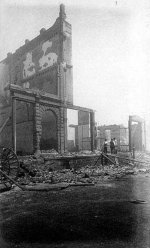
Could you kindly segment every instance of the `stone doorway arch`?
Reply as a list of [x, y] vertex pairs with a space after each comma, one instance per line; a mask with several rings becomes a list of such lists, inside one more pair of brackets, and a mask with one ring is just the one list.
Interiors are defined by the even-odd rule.
[[58, 151], [58, 139], [57, 122], [57, 117], [55, 113], [52, 110], [48, 109], [49, 110], [42, 111], [41, 119], [41, 123], [42, 129], [40, 143], [40, 150], [43, 151], [43, 150], [45, 151], [53, 149], [57, 151]]

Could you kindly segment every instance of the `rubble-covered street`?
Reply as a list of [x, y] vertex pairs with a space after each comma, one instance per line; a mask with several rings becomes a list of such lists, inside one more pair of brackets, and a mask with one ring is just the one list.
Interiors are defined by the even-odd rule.
[[150, 21], [150, 5], [143, 1], [122, 1], [91, 1], [83, 0], [73, 3], [54, 1], [23, 1], [4, 1], [0, 4], [1, 14], [1, 22], [0, 85], [0, 233], [0, 248], [150, 248], [150, 141], [149, 80], [150, 76], [149, 72], [150, 50], [148, 46], [150, 39], [149, 25]]

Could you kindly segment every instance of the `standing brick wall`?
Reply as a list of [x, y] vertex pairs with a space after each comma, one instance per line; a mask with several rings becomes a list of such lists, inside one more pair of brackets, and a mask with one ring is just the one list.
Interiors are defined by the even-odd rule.
[[[20, 153], [28, 151], [28, 153], [40, 153], [40, 142], [42, 135], [42, 113], [45, 111], [52, 111], [56, 117], [56, 130], [57, 136], [58, 152], [62, 153], [67, 151], [67, 106], [73, 106], [73, 94], [72, 63], [72, 29], [70, 24], [66, 21], [65, 6], [61, 3], [59, 16], [56, 20], [53, 26], [46, 30], [41, 28], [40, 34], [31, 41], [25, 39], [25, 44], [16, 50], [13, 54], [9, 53], [7, 57], [3, 62], [1, 67], [5, 66], [7, 70], [7, 78], [9, 78], [10, 100], [12, 96], [16, 100], [33, 104], [33, 119], [21, 120], [21, 124], [17, 133], [17, 123], [13, 122], [13, 134], [11, 133], [7, 140], [13, 140], [14, 150], [16, 147], [16, 140], [19, 140], [18, 147], [20, 147]], [[22, 119], [24, 115], [23, 109], [19, 113], [20, 119]], [[27, 148], [27, 139], [30, 143]], [[21, 136], [16, 138], [16, 133]], [[12, 130], [12, 119], [10, 124]], [[25, 142], [26, 133], [28, 137]], [[13, 110], [17, 112], [14, 106]], [[14, 115], [13, 116], [13, 120], [15, 120]], [[9, 80], [5, 80], [6, 83]]]

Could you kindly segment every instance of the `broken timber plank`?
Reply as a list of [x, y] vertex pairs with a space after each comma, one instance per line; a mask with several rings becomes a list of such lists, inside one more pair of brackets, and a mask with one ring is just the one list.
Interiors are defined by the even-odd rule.
[[13, 179], [4, 172], [1, 170], [0, 169], [0, 173], [4, 175], [3, 176], [7, 178], [8, 180], [12, 182], [17, 186], [23, 190], [25, 190], [25, 188], [19, 184]]

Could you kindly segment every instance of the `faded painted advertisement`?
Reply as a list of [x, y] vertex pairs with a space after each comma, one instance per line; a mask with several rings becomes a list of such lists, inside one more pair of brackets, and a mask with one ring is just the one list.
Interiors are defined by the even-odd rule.
[[44, 42], [38, 46], [32, 51], [28, 52], [25, 54], [25, 58], [23, 61], [23, 72], [22, 70], [23, 75], [23, 79], [33, 76], [36, 73], [42, 71], [47, 68], [52, 66], [57, 63], [57, 59], [58, 57], [57, 52], [53, 44], [53, 40], [49, 40]]

